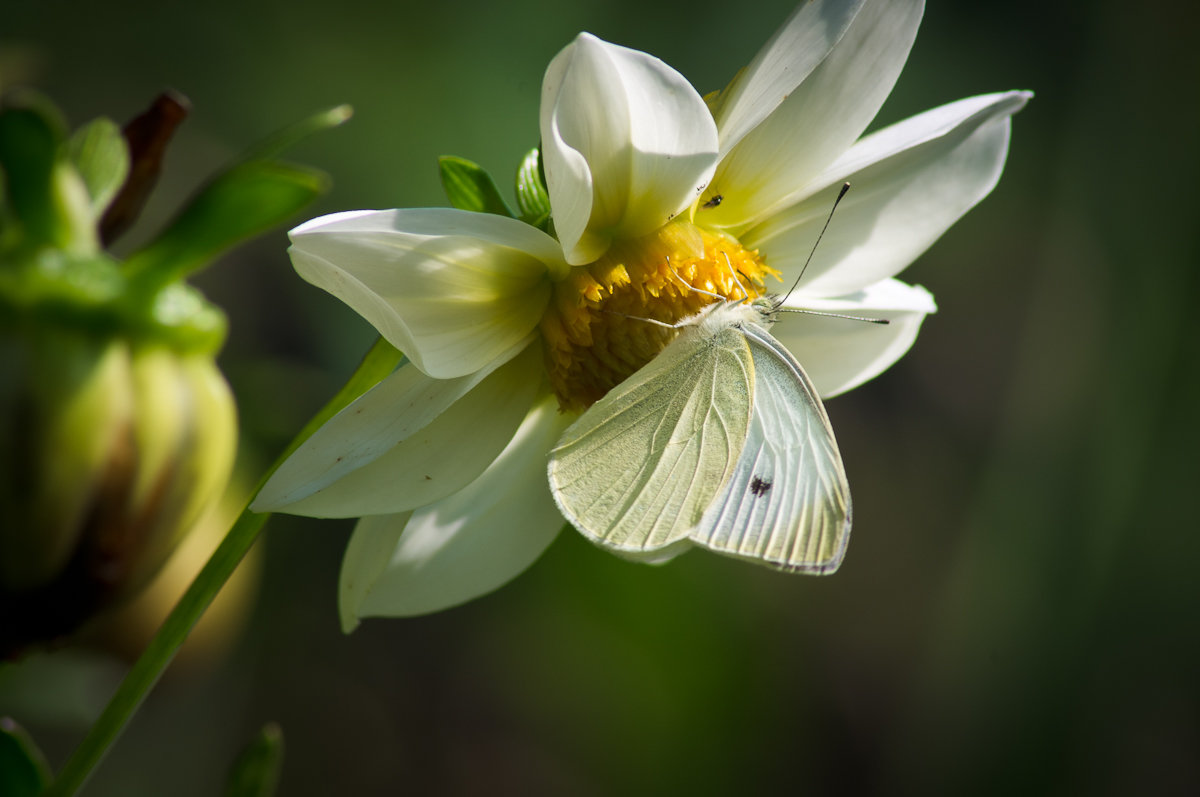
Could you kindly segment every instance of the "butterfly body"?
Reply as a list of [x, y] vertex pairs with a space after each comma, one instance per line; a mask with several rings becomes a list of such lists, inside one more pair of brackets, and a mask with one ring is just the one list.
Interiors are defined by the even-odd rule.
[[550, 487], [564, 515], [586, 536], [605, 548], [642, 561], [661, 561], [693, 545], [789, 571], [827, 573], [839, 566], [848, 540], [851, 512], [848, 486], [829, 421], [812, 384], [794, 357], [769, 333], [779, 303], [772, 296], [748, 301], [718, 301], [676, 325], [681, 333], [658, 356], [586, 411], [564, 434], [550, 457]]

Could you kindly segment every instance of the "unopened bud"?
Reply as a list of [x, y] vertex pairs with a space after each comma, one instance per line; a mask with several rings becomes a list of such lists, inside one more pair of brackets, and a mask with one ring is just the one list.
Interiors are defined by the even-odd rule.
[[91, 616], [143, 586], [226, 485], [236, 446], [236, 421], [232, 396], [211, 355], [175, 352], [165, 345], [106, 336], [96, 339], [78, 331], [50, 329], [2, 341], [8, 366], [0, 406], [0, 641], [8, 654], [31, 642], [68, 634]]

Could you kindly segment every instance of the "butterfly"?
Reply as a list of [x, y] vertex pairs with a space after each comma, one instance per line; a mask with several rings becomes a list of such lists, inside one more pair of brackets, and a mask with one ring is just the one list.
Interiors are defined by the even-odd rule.
[[836, 570], [844, 556], [851, 526], [851, 503], [847, 480], [831, 425], [814, 387], [797, 360], [769, 333], [781, 301], [776, 296], [752, 300], [718, 301], [676, 325], [681, 332], [657, 357], [599, 400], [565, 431], [549, 458], [550, 489], [565, 517], [588, 538], [612, 551], [646, 561], [663, 561], [693, 545], [789, 571], [827, 574]]
[[775, 295], [752, 299], [719, 299], [672, 326], [680, 332], [654, 359], [600, 399], [566, 430], [551, 453], [548, 468], [551, 491], [563, 515], [583, 534], [606, 549], [642, 561], [665, 561], [693, 545], [790, 572], [832, 573], [840, 566], [848, 543], [852, 516], [849, 486], [832, 427], [816, 389], [795, 357], [769, 333], [784, 300]]

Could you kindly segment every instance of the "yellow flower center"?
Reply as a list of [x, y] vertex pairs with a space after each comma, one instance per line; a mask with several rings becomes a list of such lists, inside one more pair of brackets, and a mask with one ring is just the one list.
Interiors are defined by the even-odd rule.
[[747, 250], [731, 236], [706, 230], [683, 220], [678, 220], [641, 239], [614, 244], [602, 258], [586, 266], [574, 267], [566, 278], [554, 284], [553, 295], [541, 322], [547, 371], [563, 411], [582, 411], [656, 356], [678, 333], [644, 319], [673, 324], [717, 300], [710, 293], [732, 300], [763, 296], [765, 276], [779, 277], [754, 250]]

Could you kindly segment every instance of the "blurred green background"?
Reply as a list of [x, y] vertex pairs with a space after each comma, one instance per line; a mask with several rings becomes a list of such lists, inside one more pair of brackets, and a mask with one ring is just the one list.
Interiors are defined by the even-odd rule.
[[[348, 638], [337, 630], [337, 566], [352, 523], [275, 517], [267, 527], [259, 600], [242, 608], [248, 626], [223, 658], [169, 673], [85, 791], [92, 795], [215, 795], [236, 752], [266, 720], [280, 721], [288, 747], [280, 794], [1200, 794], [1200, 538], [1196, 512], [1200, 341], [1195, 322], [1200, 196], [1200, 17], [1187, 2], [1016, 3], [932, 3], [908, 65], [876, 125], [972, 94], [1022, 87], [1038, 96], [1015, 120], [1009, 166], [997, 190], [903, 275], [932, 289], [940, 305], [907, 358], [876, 381], [828, 404], [856, 497], [855, 537], [841, 572], [827, 579], [786, 576], [697, 552], [660, 569], [624, 563], [566, 532], [529, 572], [496, 594], [430, 618], [370, 621]], [[791, 2], [576, 2], [172, 2], [40, 0], [0, 8], [0, 77], [43, 89], [79, 124], [101, 113], [125, 122], [168, 85], [193, 101], [143, 230], [155, 229], [201, 180], [256, 138], [324, 106], [353, 103], [356, 119], [301, 146], [292, 155], [331, 172], [335, 188], [310, 212], [443, 204], [435, 157], [454, 153], [480, 162], [508, 184], [522, 154], [536, 143], [540, 78], [548, 60], [580, 30], [656, 54], [685, 74], [702, 93], [723, 86], [789, 13]], [[197, 282], [231, 317], [232, 334], [221, 361], [240, 400], [245, 478], [251, 479], [350, 373], [375, 333], [362, 319], [293, 275], [282, 230], [226, 258]], [[58, 766], [81, 735], [86, 706], [104, 701], [119, 669], [99, 669], [76, 688], [10, 694], [0, 704], [32, 729]]]

